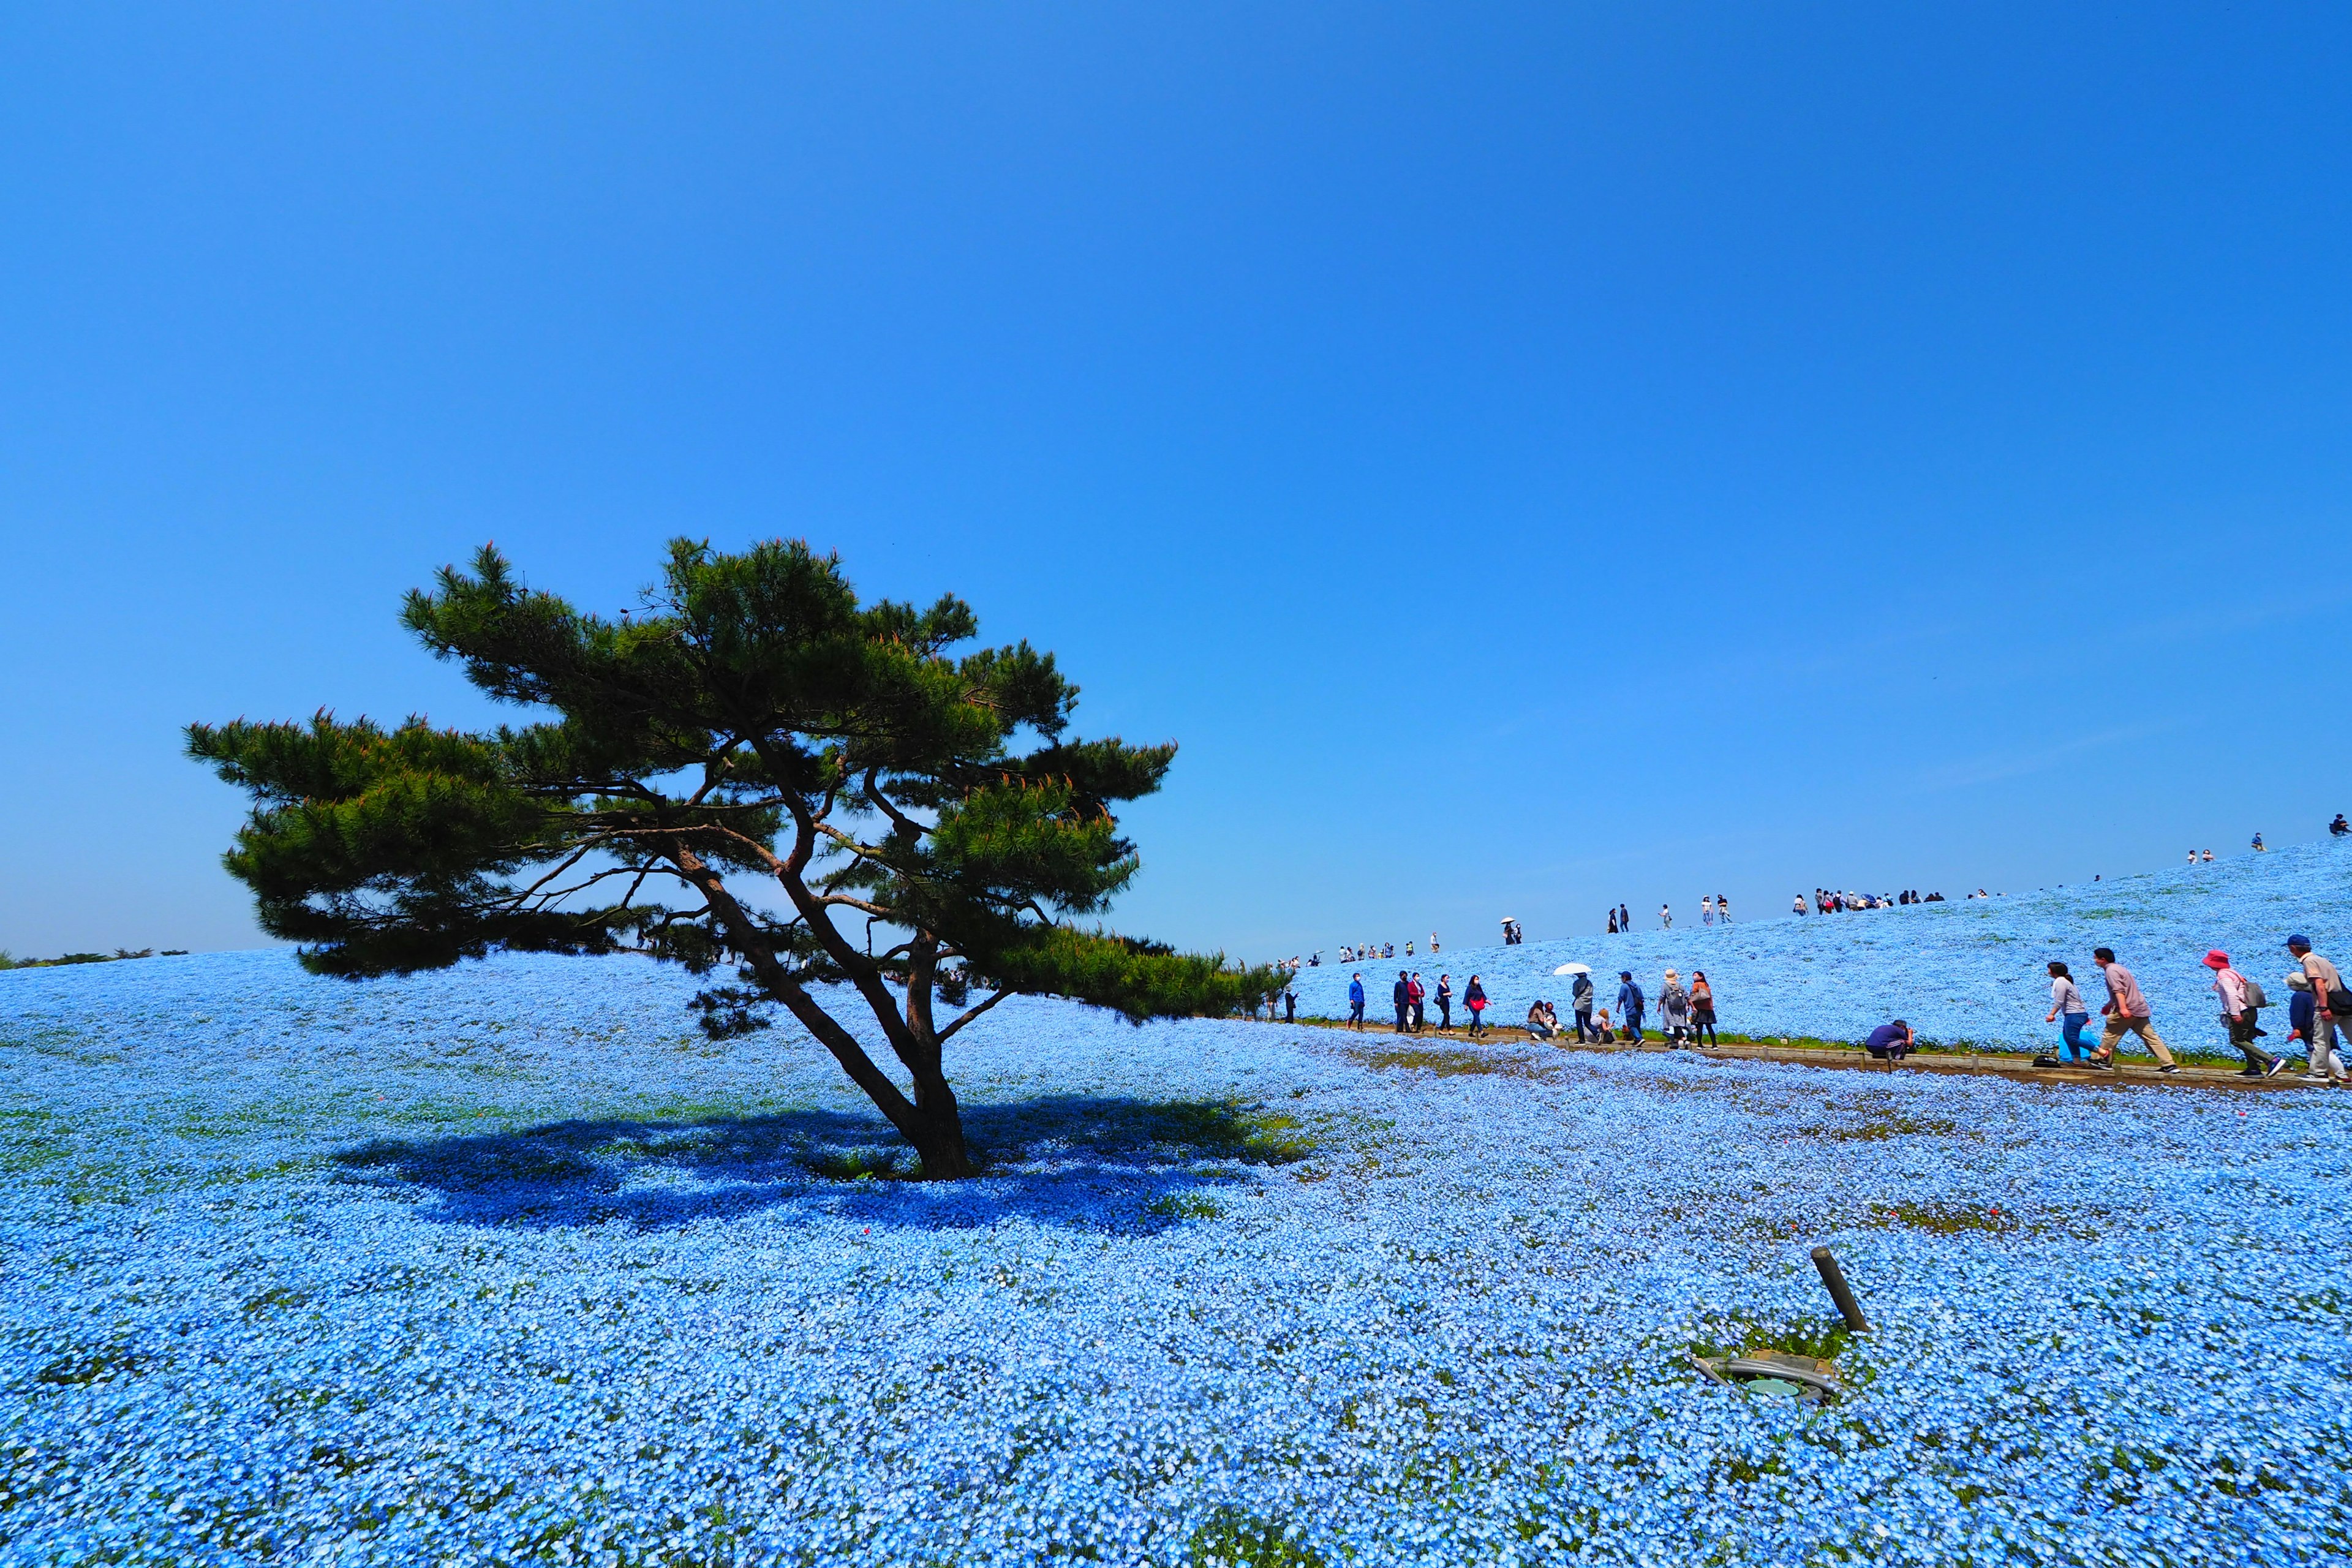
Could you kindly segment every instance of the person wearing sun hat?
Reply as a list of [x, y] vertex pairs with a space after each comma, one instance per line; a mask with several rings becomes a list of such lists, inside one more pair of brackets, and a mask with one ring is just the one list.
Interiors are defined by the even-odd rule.
[[2336, 1045], [2340, 1035], [2352, 1035], [2352, 996], [2347, 996], [2340, 974], [2330, 962], [2311, 951], [2310, 939], [2299, 933], [2288, 937], [2286, 946], [2308, 981], [2314, 1003], [2314, 1017], [2309, 1035], [2309, 1069], [2302, 1077], [2302, 1081], [2343, 1083], [2347, 1074]]
[[2202, 962], [2216, 973], [2210, 989], [2221, 998], [2221, 1018], [2227, 1028], [2230, 1044], [2242, 1055], [2246, 1064], [2240, 1076], [2264, 1077], [2274, 1075], [2285, 1065], [2284, 1058], [2273, 1057], [2252, 1043], [2264, 1033], [2258, 1026], [2258, 1012], [2244, 977], [2234, 970], [2226, 952], [2218, 949], [2210, 951]]

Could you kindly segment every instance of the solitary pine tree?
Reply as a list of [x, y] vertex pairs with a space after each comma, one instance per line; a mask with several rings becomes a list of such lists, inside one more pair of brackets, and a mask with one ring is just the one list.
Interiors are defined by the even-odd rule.
[[[949, 1038], [1010, 994], [1054, 994], [1146, 1016], [1227, 1014], [1279, 990], [1282, 976], [1074, 925], [1102, 912], [1140, 864], [1108, 808], [1158, 789], [1176, 749], [1066, 737], [1078, 689], [1025, 642], [950, 656], [979, 628], [964, 602], [860, 604], [838, 563], [799, 542], [762, 543], [739, 555], [677, 540], [641, 614], [610, 621], [526, 587], [493, 547], [406, 599], [404, 623], [494, 698], [552, 711], [547, 721], [486, 733], [334, 721], [189, 726], [188, 750], [255, 800], [225, 865], [254, 890], [263, 928], [297, 943], [312, 972], [357, 978], [443, 967], [499, 949], [597, 954], [633, 950], [680, 963], [698, 976], [732, 964], [734, 978], [696, 996], [702, 1028], [718, 1038], [766, 1027], [772, 1004], [798, 1018], [916, 1149], [928, 1176], [961, 1177], [973, 1170], [941, 1055]], [[904, 1092], [832, 1013], [844, 985], [875, 1018], [912, 1087]]]

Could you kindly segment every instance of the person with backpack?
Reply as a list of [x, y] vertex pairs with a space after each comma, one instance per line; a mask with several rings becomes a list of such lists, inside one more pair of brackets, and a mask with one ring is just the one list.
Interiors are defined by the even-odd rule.
[[1483, 1013], [1488, 1002], [1478, 975], [1474, 973], [1468, 980], [1464, 995], [1465, 1005], [1470, 1013], [1469, 1034], [1475, 1037], [1483, 1031]]
[[2347, 1074], [2338, 1048], [2338, 1036], [2352, 1036], [2352, 994], [2347, 994], [2338, 972], [2329, 961], [2312, 952], [2308, 939], [2298, 933], [2288, 938], [2287, 948], [2309, 983], [2314, 1004], [2314, 1017], [2308, 1033], [2309, 1068], [2301, 1077], [2301, 1081], [2343, 1083]]
[[2158, 1072], [2168, 1074], [2179, 1071], [2179, 1066], [2152, 1025], [2152, 1010], [2131, 973], [2117, 963], [2113, 950], [2103, 947], [2095, 950], [2094, 958], [2101, 967], [2110, 997], [2101, 1010], [2105, 1018], [2100, 1047], [2090, 1059], [2102, 1067], [2111, 1067], [2117, 1048], [2126, 1032], [2137, 1034], [2158, 1061]]
[[1448, 974], [1441, 973], [1434, 996], [1441, 1012], [1441, 1031], [1451, 1030], [1450, 1013], [1454, 994]]
[[2053, 1007], [2044, 1022], [2063, 1020], [2063, 1057], [2037, 1057], [2034, 1066], [2087, 1065], [2093, 1047], [2082, 1038], [2081, 1032], [2090, 1020], [2088, 1006], [2064, 962], [2051, 961], [2046, 967], [2052, 981]]
[[1720, 1044], [1716, 1036], [1717, 1016], [1714, 994], [1710, 984], [1703, 971], [1694, 971], [1690, 991], [1693, 1044], [1711, 1047]]
[[2233, 970], [2226, 952], [2217, 949], [2209, 952], [2202, 962], [2216, 973], [2210, 989], [2221, 998], [2221, 1020], [2227, 1028], [2230, 1044], [2242, 1055], [2246, 1064], [2240, 1076], [2264, 1077], [2274, 1075], [2285, 1066], [2284, 1058], [2273, 1056], [2252, 1043], [2265, 1034], [2258, 1026], [2258, 1011], [2267, 1001], [2257, 983]]
[[1662, 1025], [1670, 1049], [1679, 1049], [1685, 1044], [1688, 1030], [1688, 998], [1676, 971], [1670, 968], [1665, 972], [1659, 999]]
[[1367, 998], [1361, 974], [1359, 971], [1352, 977], [1348, 993], [1350, 1007], [1349, 1026], [1360, 1033], [1362, 1028]]
[[1621, 971], [1621, 986], [1617, 997], [1617, 1005], [1621, 1026], [1621, 1038], [1638, 1045], [1643, 1039], [1642, 1028], [1647, 999], [1630, 971]]

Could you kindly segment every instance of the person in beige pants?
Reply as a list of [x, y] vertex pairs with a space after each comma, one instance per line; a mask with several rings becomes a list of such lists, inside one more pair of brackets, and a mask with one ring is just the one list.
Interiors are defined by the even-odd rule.
[[2116, 1050], [2126, 1032], [2136, 1033], [2159, 1062], [2158, 1072], [2172, 1073], [2179, 1068], [2152, 1026], [2151, 1009], [2131, 973], [2117, 963], [2113, 950], [2102, 947], [2093, 953], [2105, 977], [2109, 997], [2102, 1011], [2105, 1016], [2101, 1046], [2090, 1059], [2103, 1066], [2111, 1066]]

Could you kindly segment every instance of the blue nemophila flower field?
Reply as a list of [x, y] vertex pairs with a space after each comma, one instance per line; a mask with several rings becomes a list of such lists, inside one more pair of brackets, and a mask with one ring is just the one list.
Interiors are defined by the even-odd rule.
[[[989, 1174], [953, 1185], [898, 1180], [908, 1160], [820, 1053], [787, 1029], [714, 1047], [689, 1026], [687, 978], [638, 963], [515, 958], [362, 987], [305, 976], [286, 954], [245, 953], [0, 974], [5, 1422], [0, 1439], [0, 1557], [27, 1563], [2328, 1563], [2352, 1555], [2345, 1159], [2352, 1095], [2036, 1086], [1375, 1037], [1232, 1021], [1136, 1027], [1057, 1003], [1010, 1003], [959, 1039], [955, 1067]], [[1707, 1385], [1689, 1353], [1764, 1346], [1835, 1354], [1849, 1391], [1824, 1409]], [[2224, 926], [2258, 895], [2152, 892], [2105, 940], [2155, 952], [2200, 899]], [[1836, 1247], [1876, 1326], [1843, 1340], [1805, 1255]], [[1875, 964], [1874, 916], [1803, 927], [1820, 963]], [[2336, 873], [2310, 855], [2252, 872], [2276, 884]], [[2342, 902], [2296, 917], [2326, 942]]]

